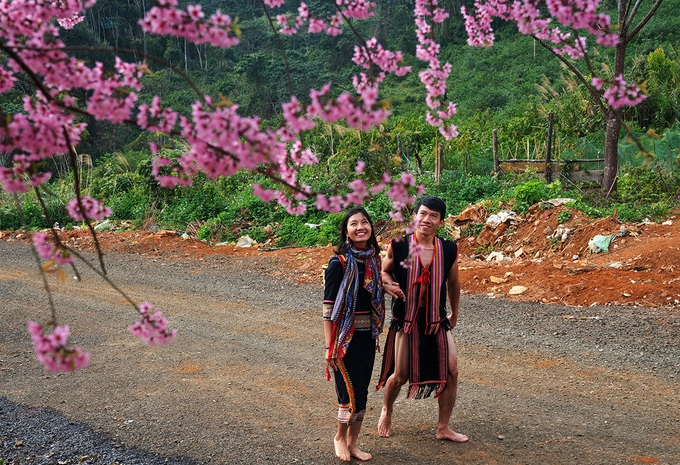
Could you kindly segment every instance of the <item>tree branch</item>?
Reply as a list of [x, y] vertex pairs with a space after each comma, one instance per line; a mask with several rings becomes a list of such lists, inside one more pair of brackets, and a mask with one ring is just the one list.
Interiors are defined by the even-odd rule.
[[265, 6], [264, 0], [260, 0], [264, 13], [268, 20], [270, 26], [275, 36], [284, 61], [286, 73], [286, 77], [288, 89], [291, 96], [294, 95], [292, 84], [290, 77], [290, 70], [289, 65], [283, 44], [277, 29], [275, 27], [266, 5]]
[[[656, 0], [652, 6], [649, 11], [634, 28], [630, 33], [630, 34], [626, 36], [626, 43], [630, 41], [647, 23], [654, 15], [663, 2], [663, 0]], [[632, 15], [631, 18], [632, 21]]]
[[87, 214], [82, 202], [81, 189], [77, 163], [77, 155], [71, 142], [65, 127], [63, 131], [65, 139], [69, 148], [69, 159], [74, 176], [74, 189], [78, 206], [89, 231], [93, 238], [101, 269], [103, 274], [106, 275], [106, 269], [102, 252], [96, 232]]
[[138, 55], [142, 56], [143, 58], [157, 63], [169, 69], [180, 76], [192, 89], [202, 101], [205, 99], [205, 93], [201, 91], [191, 78], [181, 70], [165, 60], [143, 52], [139, 50], [115, 47], [80, 46], [66, 46], [61, 48], [61, 50], [68, 51], [81, 51], [104, 52], [124, 53]]
[[[603, 116], [606, 116], [608, 110], [603, 102], [600, 94], [577, 68], [568, 60], [564, 57], [554, 52], [551, 46], [540, 39], [534, 37], [538, 42], [541, 45], [548, 50], [554, 55], [566, 66], [570, 69], [570, 70], [583, 85], [585, 85], [591, 95], [595, 100]], [[591, 73], [592, 69], [590, 69]]]
[[33, 235], [29, 230], [23, 210], [19, 201], [19, 196], [15, 193], [13, 193], [13, 197], [18, 213], [21, 222], [25, 230], [27, 231], [30, 242], [30, 247], [36, 261], [41, 277], [43, 283], [43, 287], [47, 295], [49, 308], [51, 316], [50, 324], [56, 327], [56, 310], [54, 304], [53, 298], [47, 279], [45, 271], [42, 266], [41, 259], [33, 242]]

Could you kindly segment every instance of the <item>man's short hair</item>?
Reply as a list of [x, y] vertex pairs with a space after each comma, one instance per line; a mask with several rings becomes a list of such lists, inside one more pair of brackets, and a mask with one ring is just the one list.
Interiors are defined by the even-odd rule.
[[425, 206], [431, 210], [439, 212], [441, 216], [441, 219], [444, 219], [446, 215], [446, 205], [443, 200], [436, 196], [431, 195], [427, 195], [420, 199], [416, 205], [415, 209], [415, 213], [417, 214], [421, 206]]

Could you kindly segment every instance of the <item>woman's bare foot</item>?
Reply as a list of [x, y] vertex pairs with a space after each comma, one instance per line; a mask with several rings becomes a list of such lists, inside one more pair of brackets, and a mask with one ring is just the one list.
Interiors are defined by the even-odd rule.
[[391, 434], [391, 412], [389, 412], [384, 405], [382, 408], [381, 414], [378, 425], [378, 431], [381, 437], [389, 437]]
[[462, 443], [467, 442], [469, 438], [465, 435], [453, 431], [448, 427], [442, 430], [438, 429], [436, 433], [436, 439], [441, 440], [448, 440], [454, 442]]
[[334, 438], [335, 453], [337, 457], [344, 461], [350, 461], [352, 456], [350, 452], [345, 438]]
[[351, 455], [359, 460], [363, 461], [367, 461], [371, 459], [372, 459], [372, 455], [369, 453], [360, 450], [358, 447], [354, 446], [350, 450]]

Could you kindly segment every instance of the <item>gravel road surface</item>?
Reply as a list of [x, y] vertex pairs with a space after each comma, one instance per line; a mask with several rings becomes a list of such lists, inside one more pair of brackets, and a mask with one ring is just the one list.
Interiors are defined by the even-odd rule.
[[[0, 242], [0, 458], [11, 464], [317, 464], [340, 463], [332, 454], [336, 403], [332, 383], [325, 382], [320, 314], [321, 283], [300, 284], [286, 276], [286, 265], [263, 254], [249, 258], [218, 255], [202, 258], [169, 259], [114, 252], [106, 256], [110, 277], [136, 301], [148, 300], [162, 309], [179, 336], [169, 347], [149, 347], [130, 335], [126, 328], [136, 320], [133, 308], [91, 272], [80, 266], [84, 280], [61, 283], [49, 276], [60, 324], [70, 323], [73, 342], [91, 352], [91, 366], [77, 373], [57, 375], [44, 371], [35, 359], [25, 321], [46, 321], [50, 314], [34, 260], [25, 244]], [[450, 425], [471, 438], [465, 445], [435, 440], [436, 401], [397, 399], [392, 438], [379, 438], [376, 428], [383, 392], [370, 392], [366, 423], [360, 439], [363, 449], [373, 453], [373, 464], [465, 464], [608, 465], [648, 463], [677, 465], [680, 461], [680, 316], [668, 309], [636, 307], [571, 307], [508, 301], [477, 295], [462, 297], [459, 325], [454, 332], [460, 357], [460, 396]]]

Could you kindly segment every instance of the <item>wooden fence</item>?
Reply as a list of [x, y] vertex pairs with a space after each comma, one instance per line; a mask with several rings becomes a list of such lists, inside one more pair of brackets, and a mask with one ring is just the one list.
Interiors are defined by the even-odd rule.
[[548, 182], [558, 178], [563, 178], [572, 182], [594, 182], [601, 184], [604, 172], [604, 158], [576, 159], [558, 161], [552, 160], [552, 137], [553, 113], [549, 114], [548, 134], [545, 159], [511, 159], [499, 160], [496, 129], [493, 130], [494, 173], [511, 172], [522, 172], [532, 168]]

